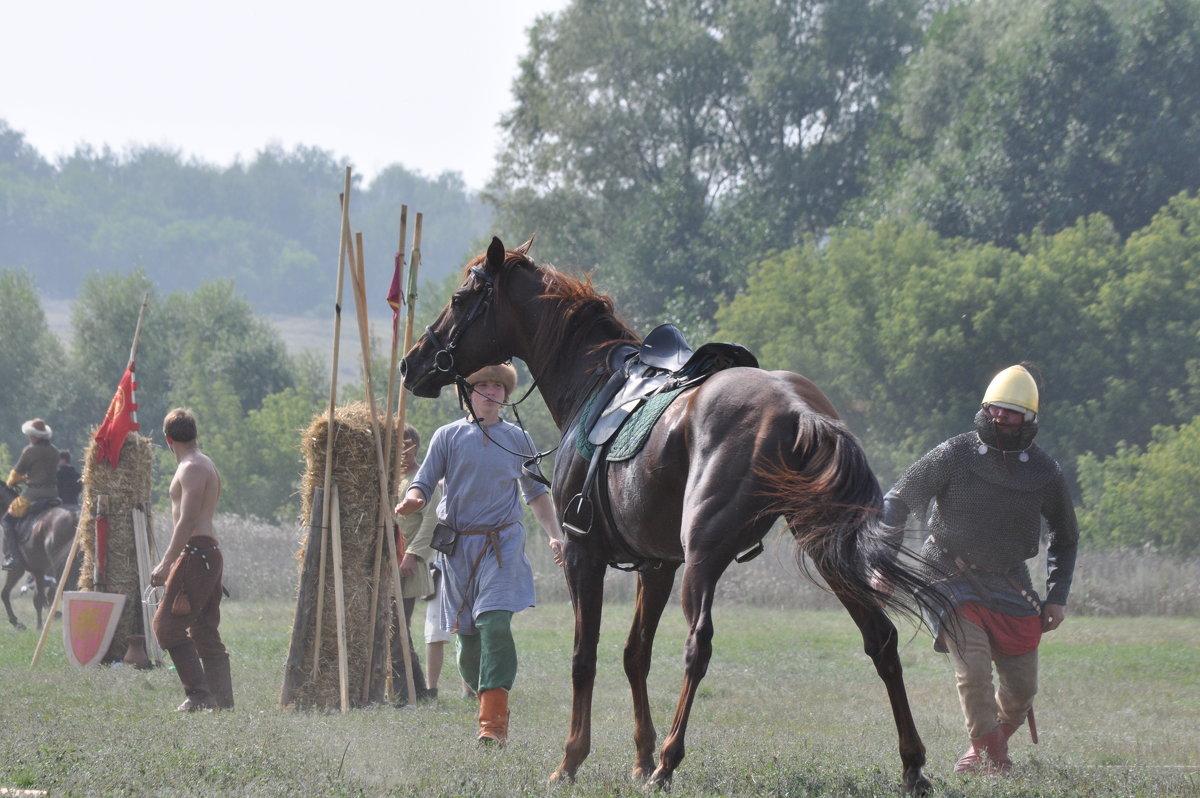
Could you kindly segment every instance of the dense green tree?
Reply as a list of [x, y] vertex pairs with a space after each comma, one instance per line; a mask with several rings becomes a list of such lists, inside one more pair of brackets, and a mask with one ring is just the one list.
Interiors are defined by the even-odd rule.
[[1190, 0], [987, 0], [960, 4], [936, 21], [919, 53], [908, 60], [883, 124], [875, 131], [874, 191], [866, 212], [923, 220], [940, 233], [1015, 246], [1019, 237], [1040, 228], [1052, 234], [1093, 213], [1103, 213], [1123, 236], [1144, 226], [1172, 194], [1200, 187], [1200, 99], [1193, 88], [1200, 82], [1200, 3]]
[[1158, 427], [1146, 449], [1122, 444], [1110, 457], [1102, 458], [1088, 453], [1079, 459], [1079, 470], [1083, 493], [1083, 504], [1079, 516], [1083, 540], [1100, 547], [1152, 547], [1168, 553], [1190, 555], [1200, 552], [1200, 525], [1195, 521], [1200, 515], [1200, 498], [1194, 488], [1200, 481], [1200, 417], [1178, 428]]
[[[6, 442], [18, 453], [28, 442], [19, 430], [23, 422], [35, 417], [44, 417], [55, 431], [58, 440], [64, 440], [69, 430], [69, 422], [65, 429], [55, 410], [61, 400], [66, 366], [63, 349], [57, 337], [50, 331], [32, 278], [24, 271], [0, 270], [0, 358], [0, 436], [0, 441]], [[0, 461], [5, 478], [12, 462]]]
[[530, 31], [530, 46], [514, 88], [517, 106], [502, 120], [507, 142], [489, 188], [506, 235], [518, 241], [534, 231], [545, 237], [540, 256], [564, 266], [596, 267], [600, 283], [615, 293], [637, 326], [658, 322], [665, 310], [688, 327], [705, 329], [718, 296], [741, 283], [740, 265], [769, 249], [795, 246], [802, 234], [830, 224], [846, 200], [857, 195], [866, 139], [890, 73], [920, 38], [922, 3], [915, 0], [780, 3], [763, 0], [660, 2], [606, 0], [573, 3], [558, 15], [541, 18]]
[[1200, 200], [1179, 196], [1148, 225], [1124, 242], [1104, 217], [1092, 217], [1053, 236], [1040, 235], [1025, 240], [1021, 252], [939, 236], [925, 227], [882, 224], [868, 230], [847, 229], [766, 260], [753, 269], [747, 289], [719, 311], [720, 337], [751, 346], [766, 366], [803, 372], [826, 390], [854, 429], [865, 439], [880, 474], [889, 479], [936, 442], [968, 427], [988, 379], [1003, 366], [1031, 360], [1041, 372], [1043, 430], [1038, 438], [1073, 476], [1076, 457], [1086, 452], [1110, 455], [1120, 441], [1145, 446], [1155, 425], [1183, 423], [1191, 418], [1189, 374], [1196, 374], [1200, 352]]

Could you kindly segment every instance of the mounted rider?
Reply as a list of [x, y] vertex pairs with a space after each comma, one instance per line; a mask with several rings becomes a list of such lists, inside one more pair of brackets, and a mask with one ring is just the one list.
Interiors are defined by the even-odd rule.
[[31, 441], [23, 450], [7, 481], [8, 487], [14, 487], [23, 482], [27, 484], [23, 494], [12, 502], [3, 518], [5, 558], [1, 570], [24, 570], [25, 566], [18, 549], [18, 525], [21, 518], [36, 517], [41, 511], [59, 503], [57, 479], [58, 450], [50, 441], [54, 431], [43, 419], [37, 418], [25, 422], [20, 430]]

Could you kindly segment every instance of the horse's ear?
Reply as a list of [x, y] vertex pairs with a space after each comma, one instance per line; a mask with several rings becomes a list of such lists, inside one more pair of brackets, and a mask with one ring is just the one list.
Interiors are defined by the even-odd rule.
[[502, 270], [505, 260], [505, 248], [502, 242], [499, 238], [494, 236], [486, 254], [486, 262], [487, 270], [493, 274], [498, 274]]
[[523, 256], [527, 257], [536, 237], [536, 232], [524, 243], [514, 250], [517, 253]]

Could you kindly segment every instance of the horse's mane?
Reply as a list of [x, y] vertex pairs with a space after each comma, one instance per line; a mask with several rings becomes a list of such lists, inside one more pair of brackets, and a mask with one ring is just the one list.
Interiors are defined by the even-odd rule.
[[562, 272], [551, 264], [538, 264], [522, 252], [507, 250], [504, 274], [509, 274], [511, 269], [520, 269], [531, 273], [541, 279], [544, 297], [557, 305], [559, 312], [542, 314], [540, 327], [534, 335], [532, 356], [543, 362], [550, 362], [557, 358], [572, 358], [577, 356], [580, 347], [570, 345], [577, 342], [587, 346], [589, 353], [606, 350], [621, 343], [639, 343], [641, 339], [617, 315], [612, 298], [595, 290], [590, 271], [581, 279]]

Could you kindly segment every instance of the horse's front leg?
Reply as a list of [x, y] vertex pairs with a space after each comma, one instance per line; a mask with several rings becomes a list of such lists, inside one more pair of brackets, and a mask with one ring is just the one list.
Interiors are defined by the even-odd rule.
[[654, 641], [659, 623], [673, 585], [678, 565], [664, 565], [659, 569], [639, 574], [635, 612], [624, 654], [624, 668], [631, 687], [635, 725], [634, 737], [636, 756], [632, 777], [643, 782], [649, 778], [654, 768], [653, 758], [655, 743], [655, 731], [648, 698], [647, 679], [651, 665]]
[[576, 544], [570, 543], [567, 548], [565, 572], [575, 617], [575, 638], [572, 656], [572, 681], [573, 697], [569, 732], [564, 747], [564, 759], [549, 779], [550, 783], [573, 782], [579, 767], [590, 752], [591, 707], [596, 672], [597, 650], [601, 621], [605, 569], [606, 565], [591, 558]]
[[661, 789], [669, 789], [674, 772], [684, 759], [686, 731], [692, 705], [701, 680], [705, 676], [712, 653], [713, 626], [711, 612], [716, 583], [728, 562], [718, 563], [715, 556], [698, 564], [686, 563], [681, 589], [684, 614], [689, 626], [685, 649], [684, 681], [672, 725], [661, 748], [658, 767], [651, 776], [650, 784]]
[[898, 650], [898, 635], [894, 624], [878, 606], [865, 606], [854, 599], [838, 595], [862, 633], [865, 653], [871, 658], [879, 675], [886, 687], [899, 739], [899, 750], [902, 762], [902, 787], [909, 794], [923, 796], [931, 792], [932, 784], [923, 771], [926, 759], [926, 751], [916, 727], [907, 695]]
[[11, 606], [10, 595], [13, 588], [23, 574], [23, 571], [14, 570], [7, 572], [8, 576], [2, 589], [0, 589], [0, 599], [3, 603], [9, 621], [14, 628], [19, 631], [24, 631], [26, 628], [17, 618]]

